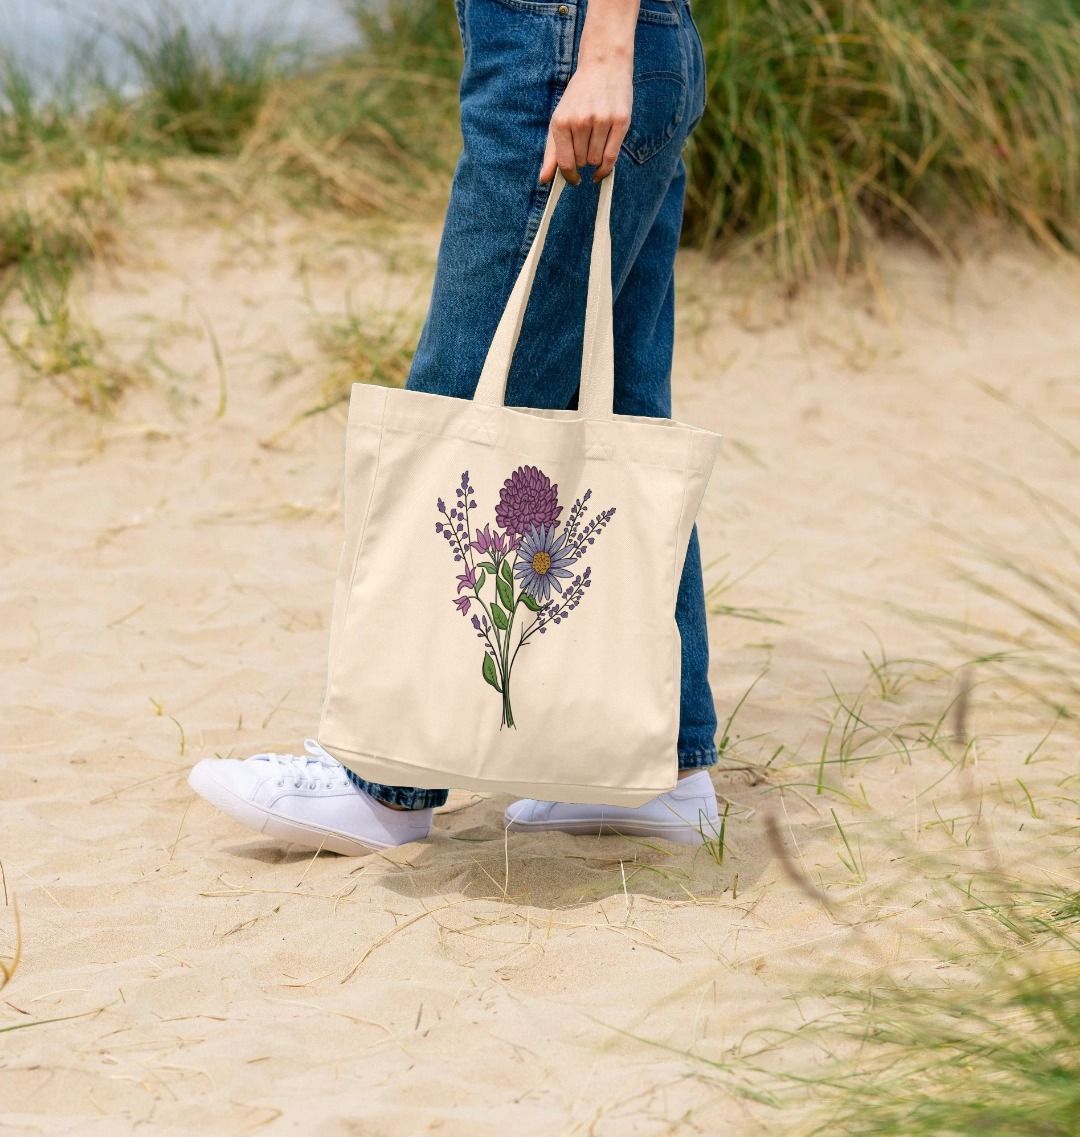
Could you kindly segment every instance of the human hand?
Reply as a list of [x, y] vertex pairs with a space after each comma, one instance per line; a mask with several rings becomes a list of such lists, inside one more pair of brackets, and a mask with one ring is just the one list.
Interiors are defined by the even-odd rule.
[[[596, 166], [592, 181], [601, 181], [613, 169], [630, 123], [633, 100], [633, 22], [629, 23], [629, 46], [624, 35], [612, 34], [611, 24], [590, 24], [592, 5], [582, 33], [578, 64], [552, 116], [539, 181], [550, 181], [558, 167], [571, 185], [580, 185], [579, 166]], [[624, 7], [620, 14], [625, 25], [627, 13], [636, 19], [636, 2], [631, 10]]]

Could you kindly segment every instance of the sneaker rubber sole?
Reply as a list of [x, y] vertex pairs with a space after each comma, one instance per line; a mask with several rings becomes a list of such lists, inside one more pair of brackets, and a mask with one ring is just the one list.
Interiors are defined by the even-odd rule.
[[701, 831], [687, 823], [674, 820], [670, 822], [646, 821], [631, 819], [589, 819], [528, 821], [505, 818], [506, 828], [512, 832], [540, 832], [559, 831], [577, 835], [602, 835], [648, 837], [657, 837], [683, 844], [703, 844], [702, 831], [707, 838], [713, 836], [712, 830], [719, 819], [702, 818]]

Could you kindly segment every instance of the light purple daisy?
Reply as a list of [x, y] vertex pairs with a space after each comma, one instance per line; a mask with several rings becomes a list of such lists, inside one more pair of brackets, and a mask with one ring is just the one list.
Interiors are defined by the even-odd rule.
[[522, 589], [527, 592], [539, 603], [545, 603], [550, 600], [552, 589], [561, 594], [562, 588], [561, 580], [570, 578], [575, 574], [567, 567], [575, 560], [572, 551], [568, 549], [565, 534], [556, 535], [554, 525], [537, 527], [533, 525], [521, 540], [514, 572]]
[[533, 526], [556, 526], [562, 508], [557, 499], [558, 488], [537, 466], [521, 466], [504, 482], [496, 509], [496, 521], [509, 535], [524, 535]]

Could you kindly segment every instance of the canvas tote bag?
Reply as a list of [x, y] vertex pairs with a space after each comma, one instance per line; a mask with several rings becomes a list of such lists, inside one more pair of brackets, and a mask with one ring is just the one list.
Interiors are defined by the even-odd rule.
[[565, 801], [637, 805], [676, 785], [681, 655], [674, 605], [691, 529], [714, 463], [721, 435], [668, 419], [615, 415], [610, 215], [614, 174], [601, 182], [591, 257], [578, 410], [528, 409], [503, 405], [508, 373], [548, 228], [566, 182], [555, 176], [540, 224], [497, 329], [472, 399], [353, 383], [345, 438], [344, 537], [334, 594], [326, 691], [317, 735], [320, 745], [360, 776], [381, 783], [429, 788], [466, 788]]

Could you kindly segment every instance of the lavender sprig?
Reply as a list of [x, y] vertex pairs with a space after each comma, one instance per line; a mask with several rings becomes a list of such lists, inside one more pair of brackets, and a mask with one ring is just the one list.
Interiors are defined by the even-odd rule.
[[437, 499], [436, 507], [445, 519], [445, 525], [442, 521], [435, 524], [435, 531], [446, 538], [453, 546], [455, 550], [454, 561], [463, 561], [473, 567], [469, 510], [476, 507], [476, 502], [472, 496], [475, 491], [469, 482], [468, 471], [462, 473], [460, 485], [456, 491], [457, 505], [448, 511], [443, 498]]
[[592, 587], [591, 566], [587, 566], [583, 573], [574, 577], [559, 603], [549, 603], [538, 612], [532, 624], [526, 629], [521, 638], [522, 644], [534, 633], [546, 634], [549, 624], [559, 624], [568, 619], [569, 613], [579, 605], [587, 588]]
[[564, 530], [567, 541], [572, 540], [584, 513], [586, 504], [592, 496], [592, 491], [590, 487], [582, 497], [576, 500], [569, 514]]
[[602, 511], [593, 518], [582, 530], [573, 545], [574, 558], [579, 559], [587, 550], [586, 546], [594, 544], [596, 538], [607, 525], [616, 512], [615, 506], [609, 509]]
[[591, 566], [587, 566], [582, 574], [576, 575], [559, 605], [547, 605], [538, 615], [539, 629], [542, 635], [550, 623], [558, 624], [568, 618], [569, 612], [575, 609], [583, 597], [585, 590], [592, 585], [591, 574]]
[[466, 536], [464, 522], [464, 518], [456, 508], [447, 510], [445, 503], [440, 497], [437, 502], [437, 509], [445, 519], [445, 522], [436, 522], [435, 527], [436, 533], [440, 534], [451, 544], [455, 562], [462, 561], [467, 561]]
[[469, 481], [469, 475], [467, 470], [462, 473], [460, 484], [456, 491], [458, 502], [458, 515], [464, 518], [464, 541], [469, 562], [472, 563], [471, 546], [471, 529], [469, 512], [470, 508], [476, 508], [476, 501], [471, 497], [475, 492]]
[[484, 641], [495, 657], [498, 658], [498, 651], [496, 645], [492, 641], [490, 633], [492, 629], [486, 614], [481, 617], [475, 614], [471, 618], [471, 624], [476, 631], [477, 638]]

